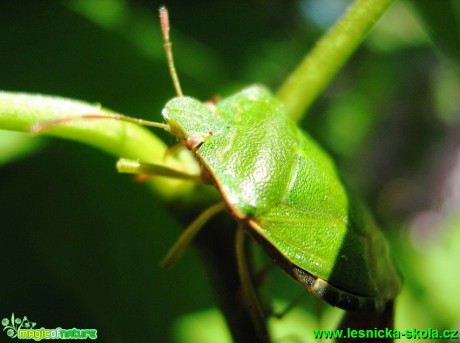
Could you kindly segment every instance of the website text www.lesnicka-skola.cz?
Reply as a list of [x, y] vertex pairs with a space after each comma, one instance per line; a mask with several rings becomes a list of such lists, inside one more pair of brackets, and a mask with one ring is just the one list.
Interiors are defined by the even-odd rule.
[[340, 329], [334, 330], [313, 330], [313, 339], [326, 339], [349, 338], [376, 339], [403, 339], [401, 338], [410, 339], [435, 339], [444, 340], [448, 339], [455, 340], [459, 340], [459, 334], [458, 330], [448, 330], [450, 329], [442, 330], [434, 329], [430, 328], [421, 330], [417, 329], [404, 330], [388, 329], [376, 329], [358, 330], [348, 328], [344, 330]]

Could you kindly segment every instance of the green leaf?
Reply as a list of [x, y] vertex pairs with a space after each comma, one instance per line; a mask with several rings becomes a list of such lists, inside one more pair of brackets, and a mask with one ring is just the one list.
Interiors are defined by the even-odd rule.
[[454, 6], [454, 1], [443, 1], [421, 0], [411, 1], [414, 6], [418, 11], [425, 23], [428, 32], [437, 46], [447, 55], [459, 62], [460, 62], [460, 25], [458, 17], [459, 13], [459, 7]]
[[0, 165], [2, 165], [12, 161], [28, 155], [39, 148], [41, 142], [26, 135], [22, 133], [0, 130]]

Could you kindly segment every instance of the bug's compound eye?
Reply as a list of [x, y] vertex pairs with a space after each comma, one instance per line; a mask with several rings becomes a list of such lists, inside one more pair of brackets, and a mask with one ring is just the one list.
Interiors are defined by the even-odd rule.
[[191, 136], [186, 139], [185, 142], [186, 147], [191, 151], [195, 151], [199, 149], [202, 144], [208, 140], [213, 136], [213, 132], [211, 131], [210, 130], [206, 136]]
[[219, 101], [217, 100], [210, 100], [212, 101], [207, 101], [203, 103], [206, 107], [210, 109], [213, 113], [216, 113], [216, 103]]
[[203, 137], [198, 136], [194, 136], [192, 137], [188, 137], [185, 142], [186, 147], [191, 151], [195, 151], [199, 149], [199, 147], [203, 144], [205, 140], [204, 141]]

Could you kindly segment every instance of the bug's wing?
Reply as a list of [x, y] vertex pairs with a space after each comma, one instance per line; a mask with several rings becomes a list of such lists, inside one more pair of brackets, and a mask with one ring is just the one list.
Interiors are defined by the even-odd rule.
[[209, 173], [232, 214], [239, 220], [246, 222], [254, 231], [255, 238], [261, 240], [267, 250], [276, 250], [282, 259], [328, 282], [338, 289], [365, 296], [393, 299], [399, 287], [399, 280], [389, 260], [385, 241], [366, 211], [351, 205], [348, 193], [343, 185], [332, 160], [315, 141], [295, 125], [286, 114], [283, 106], [264, 88], [252, 86], [220, 102], [216, 108], [216, 114], [227, 122], [222, 129], [201, 145], [196, 156], [203, 168]]
[[[390, 260], [385, 240], [367, 213], [361, 207], [352, 209], [349, 216], [342, 218], [312, 212], [284, 204], [280, 204], [258, 218], [249, 220], [250, 226], [273, 248], [279, 251], [280, 255], [296, 266], [326, 281], [338, 289], [354, 294], [369, 297], [377, 297], [385, 300], [394, 298], [399, 290], [399, 278]], [[356, 230], [362, 225], [366, 226], [366, 232]]]

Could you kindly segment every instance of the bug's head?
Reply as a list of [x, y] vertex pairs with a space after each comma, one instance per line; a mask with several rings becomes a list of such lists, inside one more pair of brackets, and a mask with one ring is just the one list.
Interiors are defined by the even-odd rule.
[[168, 126], [168, 131], [174, 135], [190, 150], [195, 151], [204, 142], [221, 131], [222, 126], [222, 118], [216, 116], [211, 109], [199, 101], [190, 97], [184, 96], [180, 85], [179, 80], [174, 64], [171, 44], [169, 36], [169, 18], [167, 9], [164, 7], [160, 7], [160, 19], [164, 42], [164, 46], [170, 73], [177, 96], [168, 102], [163, 110], [162, 114]]
[[199, 145], [212, 137], [220, 133], [224, 125], [224, 119], [218, 116], [208, 107], [201, 102], [193, 98], [185, 96], [180, 96], [174, 98], [167, 103], [162, 112], [162, 114], [169, 128], [169, 132], [174, 135], [191, 150], [195, 150]]

